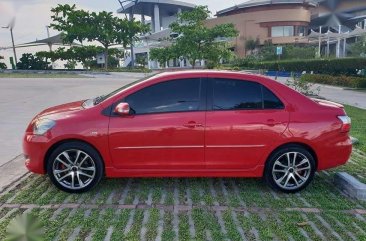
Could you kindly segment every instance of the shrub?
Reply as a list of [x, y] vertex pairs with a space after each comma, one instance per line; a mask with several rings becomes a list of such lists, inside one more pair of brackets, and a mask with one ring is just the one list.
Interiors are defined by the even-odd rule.
[[297, 60], [270, 61], [255, 62], [247, 61], [239, 62], [238, 65], [240, 67], [250, 68], [265, 69], [275, 71], [300, 72], [304, 71], [309, 72], [314, 71], [312, 72], [318, 74], [341, 75], [357, 75], [358, 71], [366, 67], [366, 58], [343, 58], [341, 59], [319, 59]]
[[326, 75], [316, 74], [304, 74], [306, 75], [302, 75], [301, 80], [308, 82], [331, 85], [347, 87], [356, 88], [366, 88], [366, 77], [358, 77], [341, 75], [339, 76]]

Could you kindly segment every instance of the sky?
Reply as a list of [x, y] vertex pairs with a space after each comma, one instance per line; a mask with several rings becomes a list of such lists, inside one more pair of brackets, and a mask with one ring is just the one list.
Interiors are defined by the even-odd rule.
[[[109, 11], [115, 13], [120, 6], [118, 0], [0, 0], [0, 27], [7, 26], [14, 17], [15, 19], [15, 25], [13, 31], [15, 42], [15, 44], [19, 44], [34, 41], [37, 39], [42, 39], [47, 37], [46, 26], [50, 24], [51, 20], [51, 8], [57, 6], [57, 4], [76, 4], [77, 7], [92, 11]], [[247, 1], [245, 0], [180, 0], [198, 5], [207, 5], [213, 14], [220, 10]], [[0, 28], [0, 48], [3, 47], [11, 46], [11, 42], [10, 31], [7, 29]], [[48, 50], [48, 47], [34, 47], [30, 48], [21, 48], [17, 49], [17, 53], [18, 61], [23, 53], [33, 53], [40, 51]], [[5, 57], [5, 63], [9, 66], [9, 57], [13, 56], [12, 49], [4, 50], [0, 50], [0, 55]], [[50, 28], [50, 35], [52, 36], [58, 33]]]

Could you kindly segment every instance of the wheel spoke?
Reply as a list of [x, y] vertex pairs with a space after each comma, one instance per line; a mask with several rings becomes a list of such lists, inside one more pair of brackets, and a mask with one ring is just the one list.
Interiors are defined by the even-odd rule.
[[[71, 173], [73, 172], [68, 172], [70, 173], [66, 174], [62, 177], [56, 180], [60, 181], [59, 182], [63, 180], [67, 177], [73, 174]], [[57, 177], [56, 176], [56, 178], [57, 178]]]
[[75, 173], [73, 172], [71, 172], [71, 188], [74, 188], [75, 187], [74, 183], [75, 179], [74, 181], [75, 177]]
[[68, 168], [70, 168], [70, 165], [64, 162], [64, 161], [57, 157], [56, 160], [57, 161], [63, 164], [64, 165]]
[[70, 170], [68, 167], [67, 169], [59, 170], [55, 169], [57, 170], [54, 170], [54, 174], [57, 175], [65, 172]]
[[297, 165], [294, 166], [298, 167], [305, 164], [309, 162], [307, 158], [305, 158]]
[[291, 166], [290, 153], [286, 153], [288, 165], [289, 168]]
[[94, 177], [81, 171], [79, 171], [79, 174], [90, 178], [92, 178]]
[[78, 167], [81, 167], [84, 162], [89, 156], [87, 154], [81, 161], [78, 165]]
[[283, 176], [276, 180], [276, 182], [280, 184], [286, 177], [288, 174], [288, 172], [286, 172]]
[[296, 151], [294, 154], [292, 166], [295, 166], [296, 163], [297, 153]]
[[80, 149], [79, 151], [78, 149], [77, 153], [74, 163], [74, 165], [76, 165], [78, 160], [81, 153]]
[[288, 174], [287, 178], [284, 185], [286, 187], [290, 179], [293, 174]]
[[281, 162], [277, 161], [275, 163], [275, 167], [277, 165], [284, 168], [288, 168], [288, 166], [282, 164]]
[[310, 166], [302, 168], [300, 168], [296, 169], [297, 172], [305, 170], [309, 170], [310, 168]]
[[286, 173], [288, 171], [284, 170], [281, 170], [275, 169], [272, 171], [277, 172]]
[[78, 181], [80, 187], [84, 187], [84, 183], [82, 181], [80, 177], [80, 173], [78, 172], [76, 172]]
[[299, 184], [295, 176], [295, 175], [292, 174], [292, 177], [296, 184], [296, 186], [299, 186]]
[[67, 151], [64, 151], [62, 154], [70, 164], [74, 164], [71, 160], [70, 156], [68, 155]]
[[89, 171], [95, 171], [95, 167], [79, 167], [80, 170]]
[[295, 171], [294, 173], [300, 178], [303, 182], [307, 180], [299, 174], [299, 173]]

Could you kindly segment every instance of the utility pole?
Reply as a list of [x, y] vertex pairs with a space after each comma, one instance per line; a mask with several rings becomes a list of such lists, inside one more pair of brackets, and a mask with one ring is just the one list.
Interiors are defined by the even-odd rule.
[[319, 33], [319, 37], [318, 52], [318, 57], [321, 58], [321, 50], [322, 36], [322, 26], [320, 26]]
[[13, 51], [15, 62], [15, 68], [16, 70], [17, 59], [15, 47], [13, 33], [13, 25], [12, 27], [10, 23], [9, 25], [5, 27], [1, 27], [5, 29], [10, 29], [12, 44]]

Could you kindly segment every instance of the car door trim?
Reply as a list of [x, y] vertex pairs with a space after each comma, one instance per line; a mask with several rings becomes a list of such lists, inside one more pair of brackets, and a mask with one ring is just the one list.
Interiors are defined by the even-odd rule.
[[170, 149], [187, 148], [204, 148], [204, 146], [197, 145], [193, 145], [191, 146], [142, 146], [126, 147], [116, 147], [115, 150], [130, 149]]
[[260, 144], [258, 145], [207, 145], [206, 148], [245, 148], [260, 147], [264, 147], [267, 145]]

